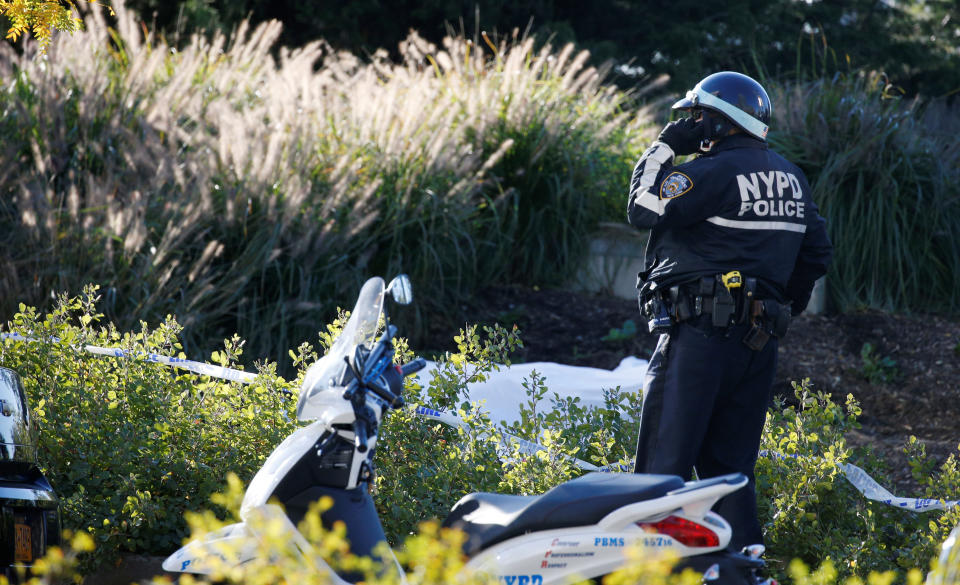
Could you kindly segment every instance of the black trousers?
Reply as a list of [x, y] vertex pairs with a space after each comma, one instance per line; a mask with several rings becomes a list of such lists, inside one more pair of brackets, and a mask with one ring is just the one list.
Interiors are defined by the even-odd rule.
[[649, 364], [645, 380], [635, 472], [679, 475], [689, 481], [693, 468], [701, 479], [737, 472], [745, 474], [749, 479], [748, 485], [720, 500], [714, 509], [732, 525], [733, 535], [730, 545], [734, 550], [763, 542], [762, 532], [757, 516], [754, 470], [777, 362], [777, 339], [772, 336], [762, 351], [752, 351], [741, 341], [750, 326], [743, 324], [721, 329], [711, 326], [709, 314], [674, 326], [671, 333], [662, 334]]

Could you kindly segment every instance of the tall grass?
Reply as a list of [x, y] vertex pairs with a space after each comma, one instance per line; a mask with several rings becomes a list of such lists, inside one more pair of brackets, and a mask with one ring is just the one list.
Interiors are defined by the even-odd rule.
[[[655, 131], [649, 109], [633, 110], [628, 96], [604, 84], [605, 71], [592, 68], [572, 46], [535, 48], [532, 38], [449, 38], [438, 48], [411, 33], [395, 63], [382, 52], [363, 58], [334, 51], [321, 40], [296, 49], [276, 47], [280, 23], [240, 29], [231, 39], [196, 37], [180, 51], [153, 36], [118, 3], [115, 28], [94, 11], [82, 33], [57, 38], [44, 59], [0, 49], [0, 315], [11, 315], [19, 301], [43, 307], [54, 292], [78, 292], [87, 281], [101, 284], [106, 315], [124, 328], [175, 314], [185, 327], [184, 342], [192, 358], [236, 331], [249, 342], [247, 354], [282, 361], [287, 349], [310, 337], [370, 274], [411, 273], [421, 294], [409, 332], [425, 329], [426, 321], [487, 283], [556, 284], [574, 272], [597, 220], [621, 220], [630, 168]], [[954, 311], [960, 306], [957, 188], [956, 110], [883, 100], [871, 79], [851, 75], [785, 87], [770, 82], [776, 108], [772, 143], [807, 171], [838, 249], [829, 287], [840, 309], [861, 305]]]
[[960, 140], [960, 112], [942, 103], [897, 100], [880, 74], [854, 73], [778, 88], [772, 97], [776, 105], [771, 144], [802, 167], [814, 185], [814, 197], [828, 223], [828, 230], [835, 246], [835, 259], [828, 277], [830, 296], [840, 310], [866, 306], [895, 310], [956, 312], [960, 307]]
[[586, 54], [569, 47], [534, 49], [533, 39], [446, 39], [442, 48], [430, 45], [413, 33], [402, 46], [402, 61], [394, 63], [381, 51], [366, 59], [332, 51], [322, 40], [294, 50], [275, 46], [282, 26], [275, 22], [238, 30], [232, 39], [196, 37], [180, 52], [150, 34], [118, 3], [115, 29], [96, 11], [87, 19], [85, 32], [58, 38], [41, 60], [0, 47], [0, 105], [4, 113], [0, 128], [0, 311], [9, 315], [18, 301], [41, 304], [55, 291], [78, 291], [86, 281], [103, 285], [108, 316], [125, 326], [175, 313], [185, 328], [187, 347], [210, 347], [210, 341], [236, 330], [249, 341], [248, 354], [279, 358], [328, 319], [335, 304], [345, 304], [368, 274], [411, 273], [423, 294], [420, 315], [426, 317], [485, 283], [503, 281], [542, 283], [562, 281], [585, 249], [584, 240], [598, 218], [619, 215], [633, 156], [642, 144], [646, 113], [625, 112], [626, 95], [603, 85], [604, 71], [586, 66]]

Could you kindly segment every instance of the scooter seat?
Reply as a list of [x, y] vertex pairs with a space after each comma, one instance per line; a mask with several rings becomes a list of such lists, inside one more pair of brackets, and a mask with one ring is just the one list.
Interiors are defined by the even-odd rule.
[[490, 546], [525, 533], [593, 524], [617, 508], [633, 503], [661, 497], [670, 491], [684, 487], [684, 482], [679, 476], [644, 474], [594, 472], [560, 485], [539, 496], [519, 496], [479, 492], [467, 495], [457, 502], [444, 522], [443, 526], [462, 530], [468, 536], [463, 548], [467, 555], [471, 556]]

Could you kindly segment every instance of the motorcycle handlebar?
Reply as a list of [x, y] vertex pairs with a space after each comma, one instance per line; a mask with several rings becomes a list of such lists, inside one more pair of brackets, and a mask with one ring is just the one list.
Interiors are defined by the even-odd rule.
[[403, 377], [406, 377], [421, 370], [426, 367], [426, 361], [423, 357], [418, 357], [401, 366], [401, 373]]
[[[383, 400], [386, 401], [390, 408], [400, 408], [404, 406], [404, 401], [401, 396], [402, 382], [403, 378], [423, 369], [426, 365], [426, 361], [422, 358], [417, 358], [395, 369], [387, 368], [384, 374], [384, 378], [388, 381], [388, 386], [383, 386], [376, 381], [372, 381], [365, 386]], [[397, 371], [400, 374], [400, 378], [395, 377]]]
[[401, 408], [404, 404], [402, 397], [392, 392], [387, 388], [380, 385], [379, 381], [373, 381], [366, 385], [367, 388], [387, 403], [390, 408]]

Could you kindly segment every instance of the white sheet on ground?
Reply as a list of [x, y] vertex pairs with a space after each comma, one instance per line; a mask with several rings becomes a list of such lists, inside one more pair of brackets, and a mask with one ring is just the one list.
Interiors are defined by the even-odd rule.
[[[502, 366], [499, 372], [491, 372], [487, 381], [468, 385], [469, 401], [483, 402], [483, 408], [491, 413], [491, 420], [495, 422], [505, 421], [509, 423], [516, 420], [520, 405], [527, 401], [527, 396], [522, 384], [525, 379], [529, 379], [533, 370], [544, 377], [548, 392], [544, 398], [547, 408], [555, 394], [562, 398], [579, 397], [583, 406], [604, 406], [603, 390], [619, 387], [623, 392], [638, 392], [642, 386], [647, 366], [646, 360], [631, 356], [623, 359], [615, 370], [573, 366], [547, 362], [537, 362], [514, 364], [510, 367]], [[427, 367], [417, 374], [422, 385], [427, 386], [433, 378], [436, 364], [428, 361]]]

